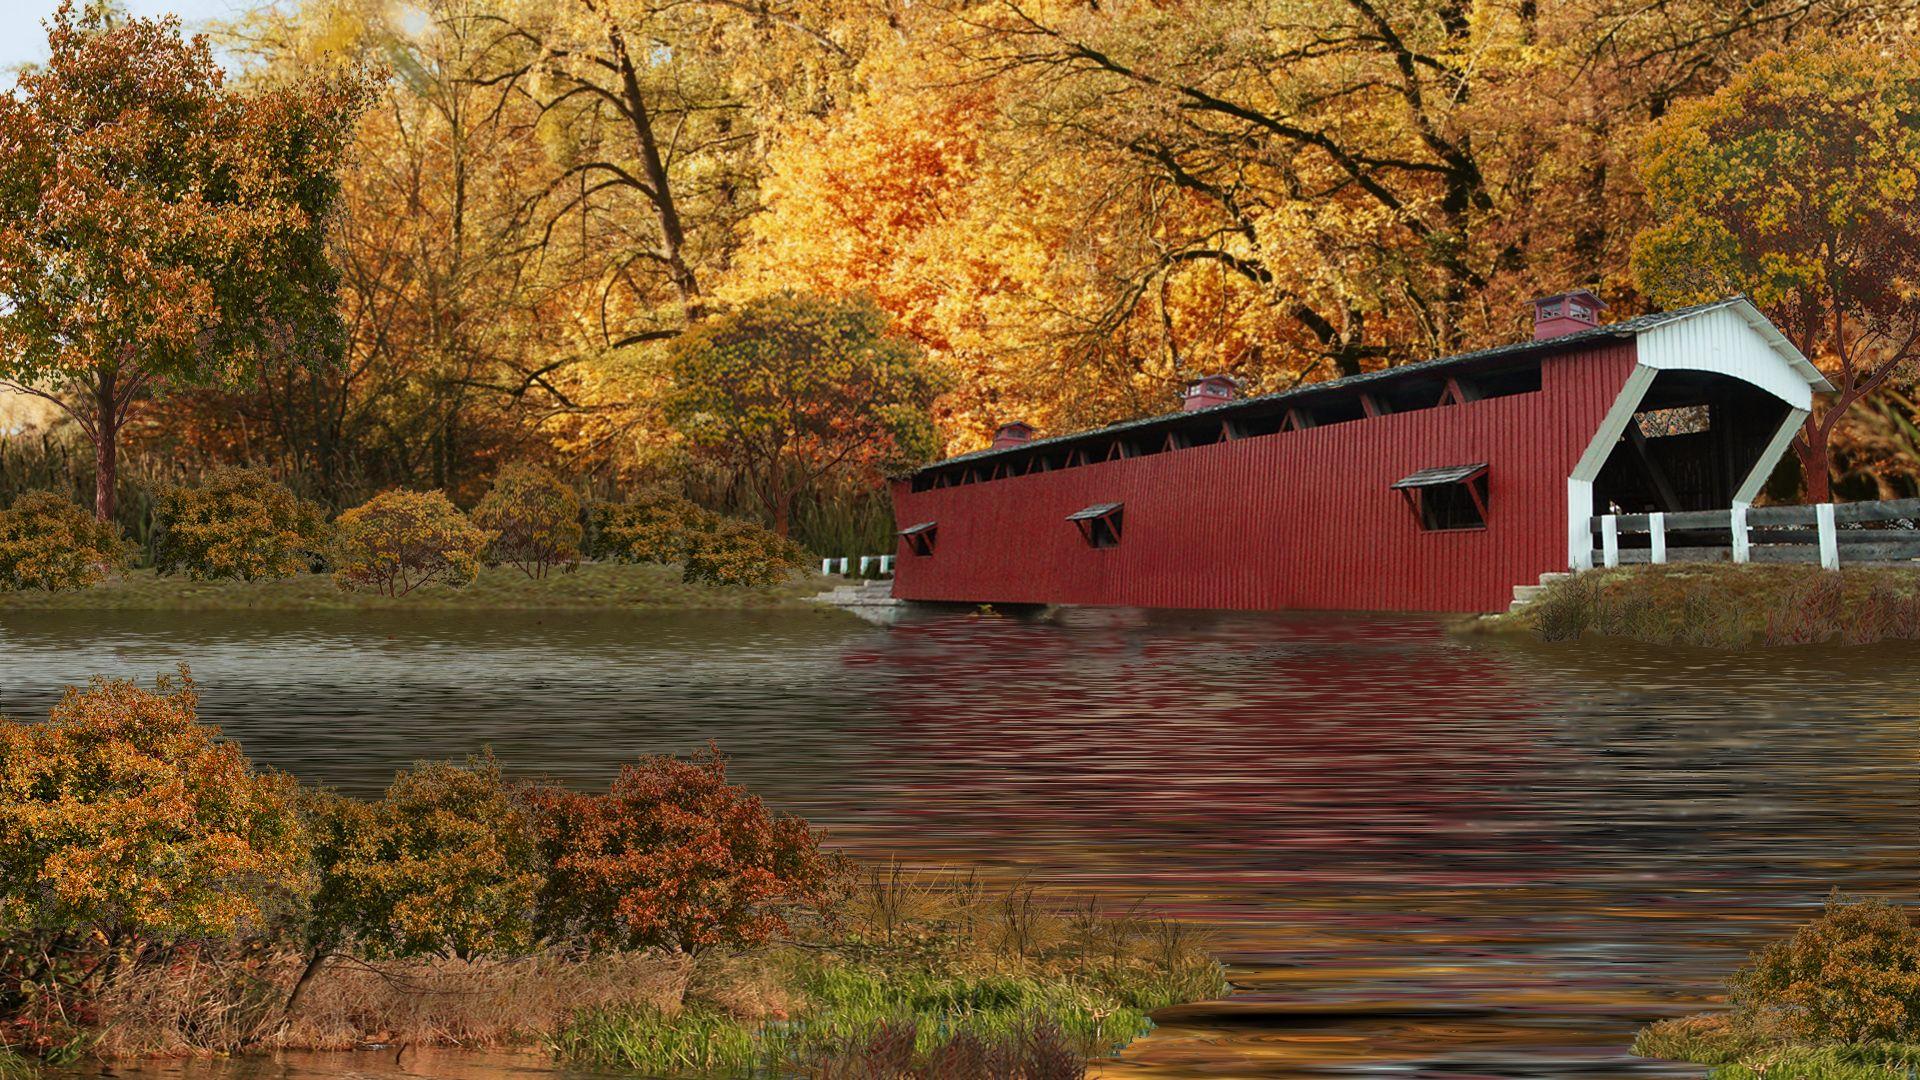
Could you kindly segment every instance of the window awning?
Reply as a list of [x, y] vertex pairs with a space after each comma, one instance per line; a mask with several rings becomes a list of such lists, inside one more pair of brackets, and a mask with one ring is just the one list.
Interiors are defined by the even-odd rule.
[[898, 535], [904, 537], [909, 537], [933, 531], [938, 523], [934, 521], [927, 521], [912, 525], [904, 529], [899, 530]]
[[1470, 464], [1425, 468], [1417, 471], [1390, 485], [1394, 489], [1411, 489], [1440, 486], [1465, 482], [1477, 477], [1489, 468], [1486, 462]]
[[1065, 520], [1074, 521], [1093, 520], [1107, 516], [1122, 509], [1123, 504], [1118, 502], [1093, 504], [1092, 505], [1068, 515]]

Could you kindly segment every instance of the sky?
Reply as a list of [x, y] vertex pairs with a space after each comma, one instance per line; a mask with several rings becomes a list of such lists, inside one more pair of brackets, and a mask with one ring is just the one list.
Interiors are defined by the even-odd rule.
[[[45, 59], [45, 32], [41, 23], [57, 9], [60, 0], [0, 0], [0, 71], [8, 71], [20, 64]], [[178, 14], [190, 32], [209, 19], [226, 18], [254, 5], [241, 0], [123, 0], [122, 8], [136, 15], [149, 16], [170, 13]], [[11, 85], [11, 77], [0, 77], [0, 84]]]

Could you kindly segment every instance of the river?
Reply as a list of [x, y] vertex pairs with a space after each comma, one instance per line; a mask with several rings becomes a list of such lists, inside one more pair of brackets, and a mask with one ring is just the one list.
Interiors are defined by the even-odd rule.
[[[828, 612], [613, 615], [428, 613], [252, 614], [11, 613], [0, 617], [0, 712], [40, 716], [65, 684], [101, 674], [147, 678], [188, 662], [203, 692], [202, 711], [259, 760], [349, 792], [372, 794], [411, 760], [467, 756], [487, 745], [513, 770], [591, 787], [639, 753], [688, 751], [711, 740], [733, 756], [735, 776], [859, 852], [923, 864], [978, 865], [1153, 904], [1213, 926], [1239, 992], [1228, 1001], [1178, 1009], [1106, 1076], [1698, 1076], [1700, 1071], [1634, 1060], [1625, 1050], [1641, 1023], [1705, 1007], [1746, 952], [1809, 916], [1832, 888], [1920, 902], [1920, 648], [1808, 649], [1726, 654], [1620, 645], [1553, 646], [1455, 637], [1425, 618], [1084, 611], [1049, 622], [952, 616], [874, 628]], [[425, 1071], [460, 1076], [479, 1062], [428, 1054]], [[483, 1075], [537, 1072], [523, 1058]], [[133, 1071], [204, 1074], [205, 1065]], [[312, 1063], [274, 1076], [335, 1071]]]

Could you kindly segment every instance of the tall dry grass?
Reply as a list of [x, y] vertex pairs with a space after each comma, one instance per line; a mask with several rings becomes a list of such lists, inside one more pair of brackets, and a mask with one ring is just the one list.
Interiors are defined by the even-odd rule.
[[190, 958], [165, 967], [140, 967], [113, 981], [100, 996], [97, 1055], [109, 1058], [227, 1053], [245, 1049], [348, 1049], [370, 1044], [483, 1046], [537, 1041], [560, 1029], [577, 1011], [610, 1007], [643, 1007], [675, 1011], [696, 983], [696, 966], [689, 957], [654, 953], [623, 953], [576, 958], [544, 953], [517, 959], [438, 959], [375, 963], [337, 959], [320, 970], [292, 1017], [281, 1012], [305, 962], [293, 953], [248, 959]]

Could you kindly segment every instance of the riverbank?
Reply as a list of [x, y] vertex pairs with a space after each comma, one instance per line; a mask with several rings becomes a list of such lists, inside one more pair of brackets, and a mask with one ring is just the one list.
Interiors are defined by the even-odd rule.
[[613, 611], [639, 609], [740, 610], [773, 609], [826, 611], [808, 601], [838, 580], [799, 570], [789, 575], [785, 582], [766, 589], [683, 582], [680, 567], [647, 563], [584, 562], [572, 573], [553, 572], [537, 580], [510, 566], [484, 567], [473, 584], [457, 589], [429, 585], [402, 597], [339, 590], [328, 574], [302, 574], [283, 579], [251, 581], [198, 581], [141, 568], [120, 573], [91, 588], [56, 591], [26, 590], [0, 592], [0, 612], [48, 610], [319, 611], [374, 610], [584, 610]]
[[1728, 1011], [1675, 1018], [1649, 1025], [1636, 1038], [1633, 1049], [1638, 1056], [1711, 1065], [1710, 1080], [1908, 1080], [1920, 1066], [1920, 994], [1913, 974], [1920, 969], [1920, 926], [1900, 904], [1874, 899], [1850, 899], [1831, 894], [1820, 916], [1756, 952], [1728, 981]]
[[1845, 567], [1833, 572], [1809, 565], [1670, 564], [1593, 570], [1548, 583], [1532, 601], [1516, 611], [1475, 621], [1471, 626], [1476, 632], [1525, 634], [1549, 641], [1575, 640], [1590, 635], [1629, 639], [1651, 644], [1731, 648], [1840, 642], [1850, 644], [1920, 639], [1920, 570], [1900, 567]]
[[1153, 1030], [1150, 1013], [1173, 1005], [1224, 996], [1230, 989], [1198, 929], [1133, 910], [1108, 910], [1010, 882], [992, 888], [969, 876], [871, 865], [826, 919], [767, 946], [682, 952], [648, 950], [583, 956], [556, 952], [506, 958], [335, 961], [322, 968], [293, 1014], [274, 1019], [304, 967], [301, 957], [219, 958], [143, 972], [114, 986], [99, 1000], [97, 1025], [73, 1034], [61, 1059], [114, 1061], [256, 1053], [386, 1050], [401, 1064], [423, 1049], [532, 1049], [572, 1067], [661, 1075], [907, 1075], [886, 1069], [960, 1054], [1035, 1059], [1030, 1075], [1066, 1080]]

